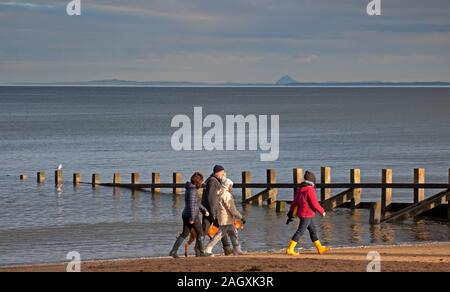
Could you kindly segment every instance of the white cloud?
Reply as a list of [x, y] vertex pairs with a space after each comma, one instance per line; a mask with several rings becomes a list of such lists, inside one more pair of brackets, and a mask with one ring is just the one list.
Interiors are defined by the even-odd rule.
[[[7, 80], [31, 81], [41, 78], [52, 80], [106, 79], [110, 78], [148, 80], [172, 80], [272, 82], [286, 73], [304, 81], [372, 79], [419, 80], [448, 80], [450, 74], [448, 53], [450, 48], [450, 20], [444, 17], [450, 9], [449, 0], [410, 1], [403, 10], [400, 0], [387, 1], [383, 7], [385, 16], [378, 18], [368, 17], [365, 11], [366, 0], [331, 1], [327, 0], [110, 0], [82, 0], [83, 16], [78, 18], [68, 17], [63, 8], [70, 0], [0, 0], [0, 40], [0, 64], [0, 81]], [[6, 59], [12, 62], [5, 66]]]
[[45, 4], [39, 4], [27, 2], [7, 1], [9, 2], [0, 2], [0, 6], [3, 6], [16, 8], [33, 9], [47, 8], [51, 8], [55, 7], [53, 5]]
[[98, 3], [86, 3], [85, 9], [93, 8], [99, 11], [104, 12], [120, 14], [127, 15], [127, 16], [134, 15], [149, 17], [155, 17], [177, 21], [182, 22], [193, 22], [206, 23], [223, 22], [229, 19], [220, 15], [216, 15], [211, 13], [195, 11], [179, 11], [172, 9], [167, 9], [143, 7], [139, 7], [125, 4], [121, 5], [114, 4], [108, 3], [104, 4]]

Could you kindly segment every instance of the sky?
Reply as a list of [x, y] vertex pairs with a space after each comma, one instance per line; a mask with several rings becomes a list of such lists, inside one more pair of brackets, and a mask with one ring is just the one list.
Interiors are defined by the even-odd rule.
[[450, 81], [450, 0], [381, 0], [382, 16], [367, 16], [366, 7], [370, 0], [128, 0], [81, 0], [81, 16], [67, 16], [65, 7], [71, 0], [0, 0], [0, 82], [55, 82], [115, 79], [146, 81], [191, 81], [216, 82], [273, 83], [286, 74], [302, 82], [339, 81]]

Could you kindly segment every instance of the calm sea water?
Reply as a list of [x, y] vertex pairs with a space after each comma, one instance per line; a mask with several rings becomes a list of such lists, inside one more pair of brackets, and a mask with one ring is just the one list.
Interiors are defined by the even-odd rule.
[[[207, 174], [215, 163], [225, 165], [232, 180], [239, 181], [241, 170], [252, 170], [255, 182], [264, 181], [266, 168], [277, 168], [279, 182], [291, 182], [292, 167], [301, 167], [313, 170], [318, 174], [321, 166], [328, 165], [333, 168], [333, 182], [348, 182], [350, 168], [361, 168], [363, 182], [379, 182], [382, 168], [393, 168], [395, 182], [411, 182], [414, 167], [426, 167], [429, 182], [447, 182], [450, 163], [450, 89], [422, 88], [201, 88], [88, 88], [0, 87], [0, 264], [33, 263], [64, 261], [68, 251], [79, 251], [83, 259], [122, 258], [166, 255], [181, 227], [180, 218], [184, 203], [182, 196], [101, 188], [93, 190], [88, 186], [72, 187], [71, 173], [81, 171], [86, 182], [95, 171], [101, 173], [103, 182], [111, 182], [114, 171], [120, 171], [126, 181], [131, 172], [140, 172], [144, 181], [149, 181], [153, 170], [161, 172], [162, 180], [169, 182], [173, 171], [181, 171], [186, 176], [199, 169]], [[280, 159], [275, 162], [260, 162], [260, 152], [174, 152], [169, 141], [174, 130], [170, 126], [172, 116], [179, 114], [193, 115], [193, 106], [203, 106], [204, 114], [275, 114], [280, 115]], [[368, 223], [368, 211], [339, 209], [318, 221], [324, 241], [334, 246], [375, 244], [394, 244], [419, 241], [449, 241], [449, 225], [443, 221], [415, 220], [372, 227]], [[240, 236], [245, 250], [278, 250], [284, 247], [295, 230], [295, 226], [285, 226], [285, 215], [263, 208], [248, 206], [243, 210], [249, 222]], [[65, 184], [60, 192], [53, 186], [53, 169], [62, 162], [65, 173]], [[394, 191], [394, 201], [409, 203], [412, 199], [412, 191]], [[35, 172], [45, 170], [49, 176], [46, 184], [39, 186], [35, 183]], [[379, 190], [363, 191], [363, 201], [379, 200]], [[20, 183], [18, 176], [22, 173], [29, 174], [29, 180]], [[292, 198], [289, 190], [280, 191], [280, 198]], [[311, 247], [306, 236], [302, 247]], [[240, 193], [236, 191], [235, 197], [240, 201]]]

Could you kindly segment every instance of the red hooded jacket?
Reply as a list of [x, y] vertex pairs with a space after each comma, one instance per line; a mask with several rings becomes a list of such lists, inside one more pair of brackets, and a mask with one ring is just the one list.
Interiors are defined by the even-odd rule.
[[315, 217], [316, 212], [322, 215], [325, 211], [318, 201], [316, 196], [316, 192], [314, 186], [303, 186], [298, 189], [296, 193], [295, 198], [291, 206], [290, 210], [294, 213], [297, 207], [297, 214], [299, 218], [310, 218]]

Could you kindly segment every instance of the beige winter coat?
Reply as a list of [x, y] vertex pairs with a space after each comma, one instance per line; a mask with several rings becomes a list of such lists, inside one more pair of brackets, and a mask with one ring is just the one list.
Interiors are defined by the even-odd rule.
[[218, 222], [220, 226], [228, 225], [232, 225], [236, 219], [242, 219], [242, 215], [240, 213], [237, 209], [232, 194], [224, 189], [222, 193], [218, 195], [219, 199], [216, 205], [216, 211]]

